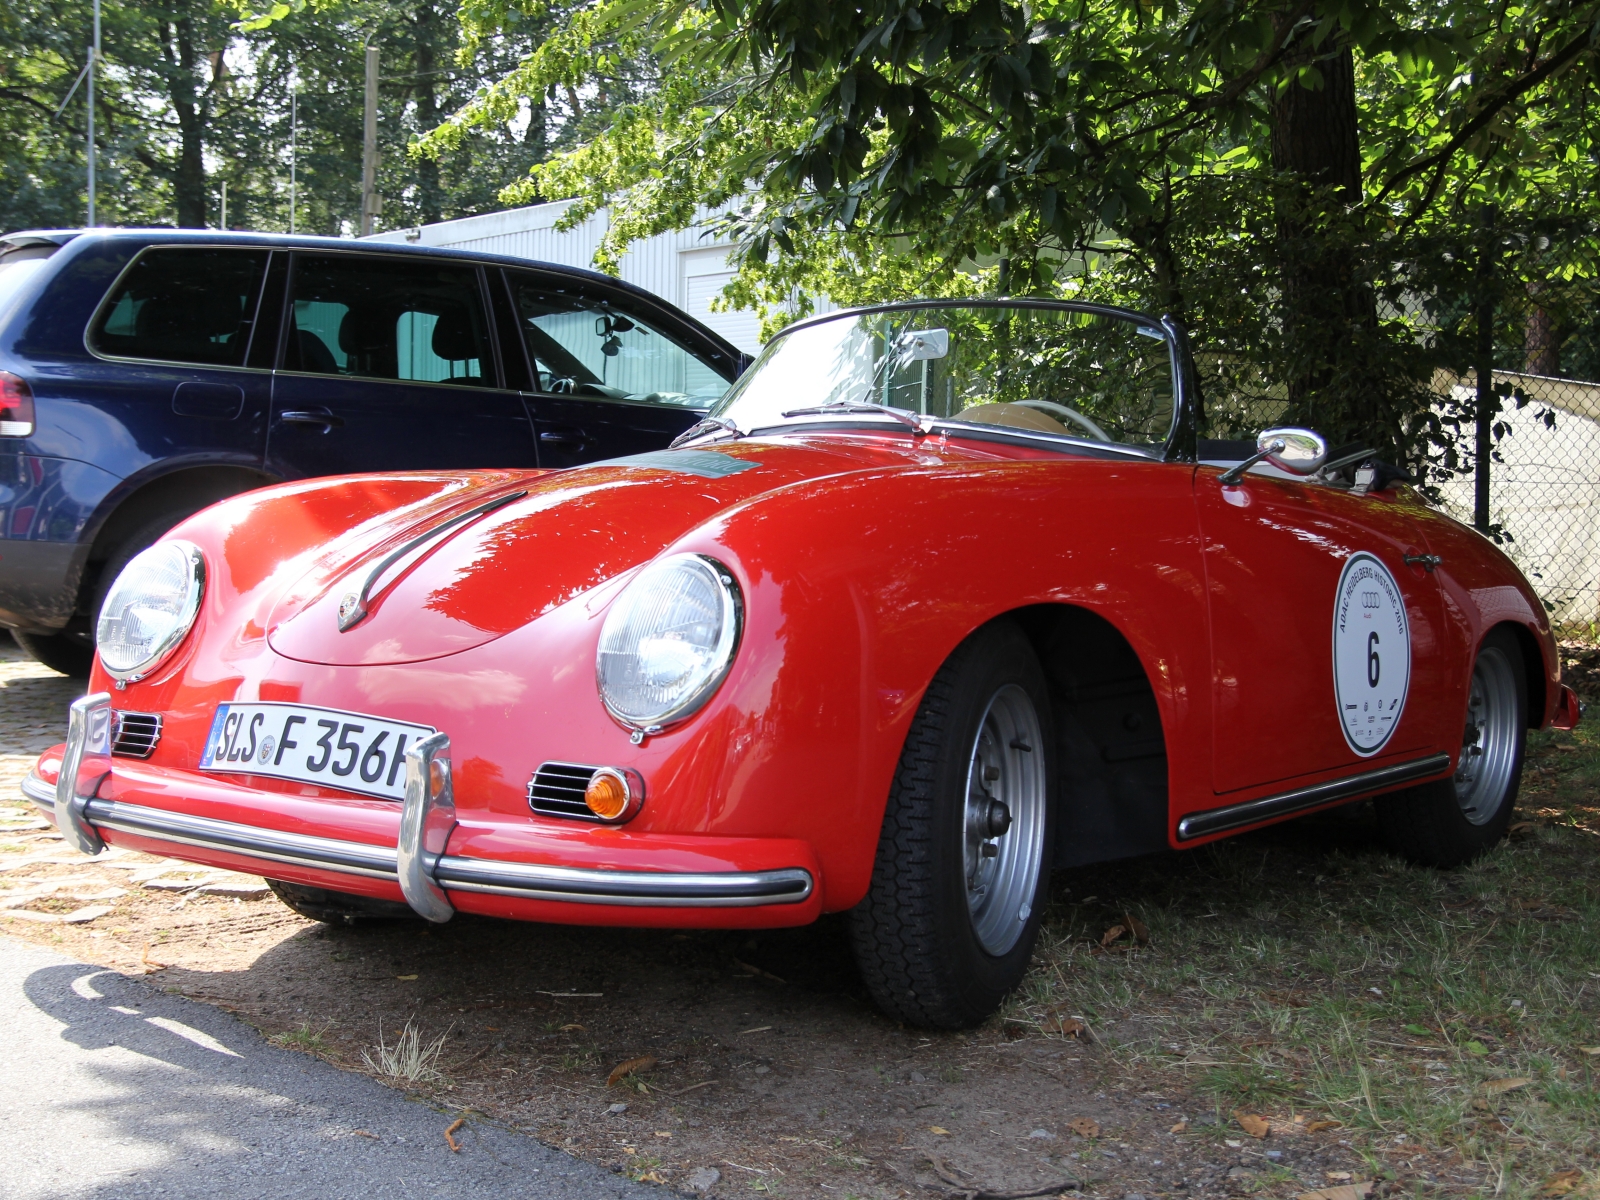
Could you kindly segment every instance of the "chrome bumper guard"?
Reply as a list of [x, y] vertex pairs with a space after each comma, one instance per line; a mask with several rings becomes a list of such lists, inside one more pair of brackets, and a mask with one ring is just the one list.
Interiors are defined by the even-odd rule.
[[[686, 873], [592, 869], [509, 862], [447, 855], [441, 853], [455, 822], [448, 736], [435, 734], [407, 753], [407, 795], [402, 812], [398, 848], [288, 832], [93, 797], [104, 776], [88, 750], [95, 727], [92, 701], [105, 700], [101, 731], [109, 733], [109, 697], [102, 694], [75, 702], [61, 779], [72, 779], [66, 768], [76, 760], [82, 780], [92, 779], [94, 787], [53, 788], [32, 774], [23, 782], [23, 792], [59, 825], [62, 810], [74, 815], [93, 838], [94, 854], [103, 846], [99, 828], [271, 862], [397, 881], [411, 906], [430, 921], [446, 921], [455, 913], [446, 893], [451, 890], [582, 903], [656, 907], [742, 907], [803, 902], [811, 895], [815, 882], [807, 870], [795, 868], [748, 872]], [[85, 846], [63, 828], [63, 835], [81, 850]], [[82, 720], [77, 719], [79, 705], [87, 706]], [[64, 806], [62, 791], [74, 793]]]

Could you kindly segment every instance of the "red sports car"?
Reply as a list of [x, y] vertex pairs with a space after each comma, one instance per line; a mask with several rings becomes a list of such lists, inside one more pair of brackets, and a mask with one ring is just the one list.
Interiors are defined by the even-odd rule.
[[920, 302], [829, 314], [792, 325], [676, 448], [563, 471], [406, 472], [298, 482], [245, 494], [200, 513], [126, 566], [103, 607], [93, 693], [74, 705], [67, 744], [41, 757], [26, 791], [85, 852], [109, 843], [268, 876], [295, 910], [328, 922], [405, 913], [445, 922], [457, 911], [544, 922], [753, 928], [794, 925], [847, 909], [864, 980], [883, 1009], [913, 1024], [954, 1028], [981, 1020], [1024, 975], [1052, 868], [1185, 847], [1369, 796], [1395, 849], [1425, 864], [1459, 864], [1503, 837], [1517, 792], [1526, 729], [1577, 721], [1543, 607], [1515, 567], [1491, 543], [1434, 510], [1361, 446], [1332, 451], [1311, 430], [1268, 429], [1256, 443], [1203, 441], [1200, 393], [1183, 332], [1174, 322], [1101, 306], [1021, 301]]

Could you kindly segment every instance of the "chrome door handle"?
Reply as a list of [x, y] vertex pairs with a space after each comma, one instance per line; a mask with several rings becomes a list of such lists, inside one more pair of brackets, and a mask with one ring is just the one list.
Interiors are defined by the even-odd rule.
[[1404, 554], [1403, 561], [1408, 565], [1421, 565], [1427, 572], [1433, 572], [1442, 562], [1442, 558], [1436, 555], [1426, 554]]
[[342, 427], [345, 423], [343, 418], [325, 409], [314, 409], [312, 410], [287, 410], [278, 414], [278, 421], [282, 423], [318, 426], [325, 428]]

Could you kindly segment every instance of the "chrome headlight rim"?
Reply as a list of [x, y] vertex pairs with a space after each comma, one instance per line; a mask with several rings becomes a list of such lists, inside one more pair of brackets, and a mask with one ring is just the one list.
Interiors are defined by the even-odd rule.
[[[690, 719], [710, 700], [730, 672], [742, 640], [744, 611], [742, 592], [732, 571], [715, 557], [697, 552], [683, 552], [660, 558], [648, 564], [626, 585], [609, 606], [596, 651], [596, 685], [603, 706], [614, 721], [632, 732], [635, 742]], [[606, 641], [606, 627], [622, 601], [636, 588], [649, 585], [652, 576], [684, 565], [707, 572], [717, 589], [723, 605], [723, 623], [718, 648], [721, 657], [718, 665], [700, 684], [673, 706], [645, 720], [617, 708], [608, 694], [602, 659]]]
[[[164, 539], [141, 551], [140, 555], [165, 547], [173, 547], [183, 552], [187, 560], [187, 590], [184, 605], [174, 626], [156, 645], [151, 655], [142, 662], [131, 667], [117, 668], [106, 662], [104, 656], [97, 654], [101, 667], [122, 686], [144, 680], [161, 668], [192, 631], [204, 596], [206, 581], [206, 565], [203, 552], [194, 543], [181, 539]], [[116, 594], [116, 580], [107, 594], [108, 601]], [[104, 612], [96, 616], [96, 635], [98, 643], [98, 624]], [[136, 556], [123, 568], [124, 572], [140, 556]]]

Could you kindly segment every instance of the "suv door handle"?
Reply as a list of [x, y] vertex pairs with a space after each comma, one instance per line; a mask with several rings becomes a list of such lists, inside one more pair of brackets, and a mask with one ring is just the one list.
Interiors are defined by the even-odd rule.
[[290, 410], [281, 412], [278, 416], [279, 423], [319, 426], [326, 430], [335, 427], [341, 427], [345, 424], [344, 419], [324, 408], [307, 410]]

